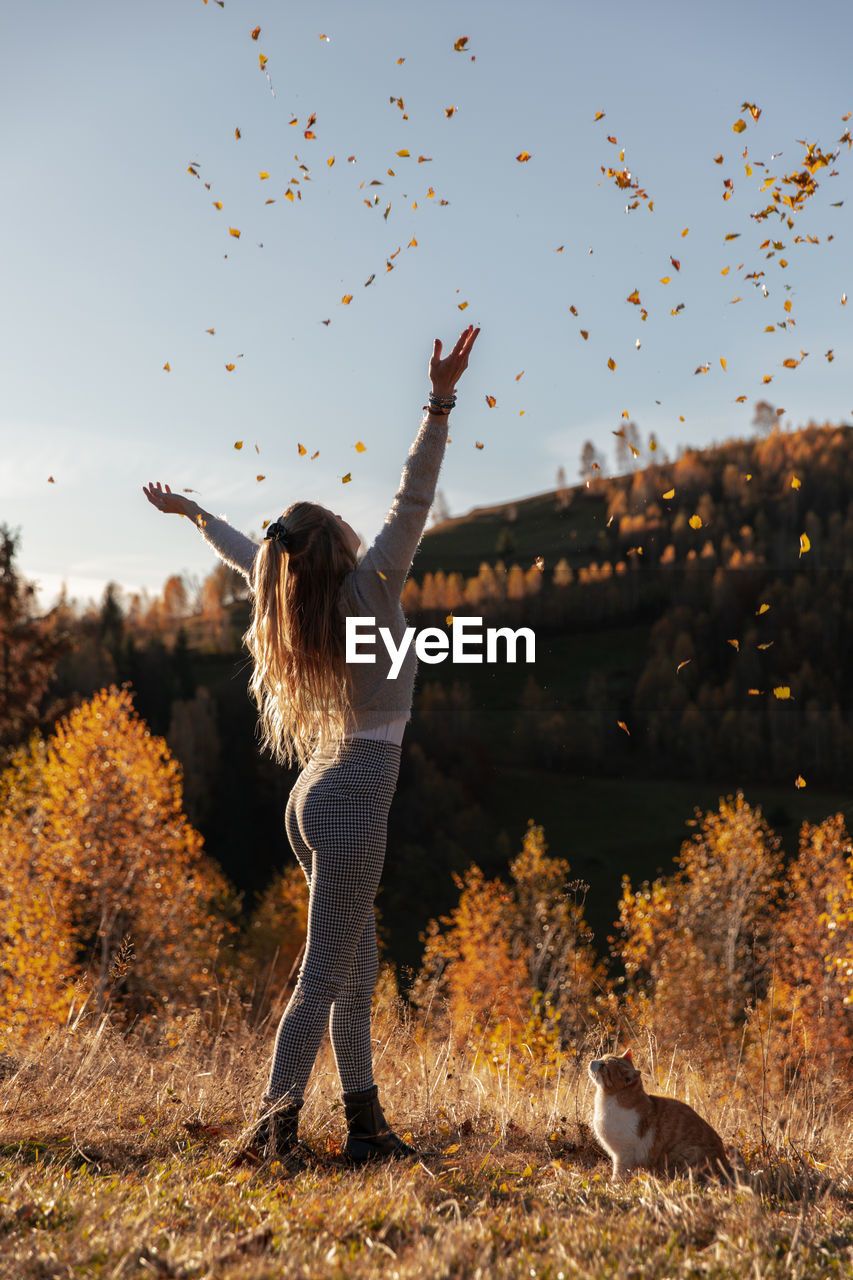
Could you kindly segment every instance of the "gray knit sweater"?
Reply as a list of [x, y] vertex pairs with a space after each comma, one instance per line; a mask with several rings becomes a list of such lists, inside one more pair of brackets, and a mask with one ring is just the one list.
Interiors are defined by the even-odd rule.
[[[376, 630], [375, 663], [349, 664], [353, 724], [347, 728], [349, 733], [378, 728], [396, 719], [410, 719], [416, 664], [414, 645], [410, 644], [396, 680], [387, 678], [391, 663], [387, 649], [378, 636], [378, 627], [388, 627], [398, 647], [406, 625], [399, 599], [431, 507], [447, 440], [447, 418], [427, 415], [410, 450], [397, 493], [380, 532], [356, 568], [345, 580], [340, 595], [345, 616], [374, 617]], [[220, 518], [211, 518], [201, 529], [206, 540], [224, 561], [242, 573], [251, 584], [253, 563], [259, 546]]]

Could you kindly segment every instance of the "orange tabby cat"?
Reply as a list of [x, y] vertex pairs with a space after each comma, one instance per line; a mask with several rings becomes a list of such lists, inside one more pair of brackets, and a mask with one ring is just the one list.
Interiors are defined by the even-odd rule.
[[641, 1072], [634, 1067], [629, 1048], [623, 1055], [607, 1055], [590, 1063], [589, 1073], [596, 1086], [593, 1127], [599, 1141], [613, 1158], [613, 1178], [621, 1178], [640, 1166], [660, 1174], [689, 1168], [703, 1172], [723, 1172], [730, 1175], [731, 1169], [722, 1141], [716, 1131], [686, 1103], [666, 1097], [646, 1094], [641, 1081]]

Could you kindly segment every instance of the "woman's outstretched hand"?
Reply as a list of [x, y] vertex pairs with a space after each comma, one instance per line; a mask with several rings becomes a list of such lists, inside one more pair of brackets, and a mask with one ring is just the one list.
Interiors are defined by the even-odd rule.
[[192, 500], [182, 495], [173, 493], [167, 483], [164, 487], [160, 482], [149, 482], [149, 486], [143, 486], [143, 492], [150, 503], [162, 512], [183, 515], [195, 520], [204, 514], [198, 504]]
[[439, 338], [435, 340], [429, 367], [429, 373], [433, 393], [438, 396], [450, 396], [461, 376], [467, 367], [469, 356], [480, 330], [470, 325], [463, 332], [447, 357], [442, 359], [442, 344]]

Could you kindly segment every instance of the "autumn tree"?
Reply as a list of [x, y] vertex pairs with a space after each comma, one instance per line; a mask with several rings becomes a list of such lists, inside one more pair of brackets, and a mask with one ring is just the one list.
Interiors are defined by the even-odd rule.
[[422, 1007], [432, 1005], [437, 995], [446, 1001], [453, 1024], [462, 1027], [472, 1022], [482, 1028], [508, 1022], [516, 1033], [528, 1026], [532, 1015], [540, 1019], [544, 1009], [563, 1040], [578, 1034], [609, 1009], [608, 984], [603, 966], [596, 959], [583, 910], [584, 886], [571, 878], [570, 866], [564, 859], [548, 857], [543, 828], [530, 823], [521, 850], [510, 866], [510, 883], [487, 878], [476, 864], [455, 881], [460, 891], [458, 905], [445, 917], [428, 925], [423, 965], [414, 992], [414, 1001]]
[[14, 562], [19, 538], [5, 525], [0, 525], [0, 757], [11, 747], [22, 742], [39, 721], [40, 706], [57, 660], [67, 646], [67, 640], [51, 618], [38, 618], [35, 613], [35, 587], [19, 577]]
[[[223, 876], [203, 854], [201, 838], [182, 813], [181, 771], [163, 740], [153, 736], [135, 712], [127, 690], [103, 690], [62, 719], [43, 750], [12, 762], [3, 783], [7, 795], [25, 794], [25, 800], [6, 804], [4, 837], [15, 854], [21, 886], [44, 885], [58, 904], [53, 926], [40, 935], [41, 955], [60, 945], [89, 990], [95, 1007], [101, 1011], [110, 1000], [131, 1015], [147, 1015], [165, 1007], [193, 1008], [212, 984], [220, 944], [229, 927], [223, 917], [228, 890]], [[1, 929], [9, 930], [15, 893], [4, 898]], [[26, 993], [6, 995], [26, 1011]]]
[[763, 820], [760, 808], [752, 808], [741, 795], [721, 800], [718, 809], [696, 817], [697, 832], [683, 844], [675, 873], [633, 889], [627, 876], [624, 880], [614, 952], [626, 969], [626, 1011], [637, 1024], [648, 1026], [665, 1046], [688, 1042], [696, 1049], [699, 1035], [714, 1053], [734, 1052], [747, 1008], [767, 991], [773, 964], [774, 903], [779, 884], [781, 857], [779, 841]]

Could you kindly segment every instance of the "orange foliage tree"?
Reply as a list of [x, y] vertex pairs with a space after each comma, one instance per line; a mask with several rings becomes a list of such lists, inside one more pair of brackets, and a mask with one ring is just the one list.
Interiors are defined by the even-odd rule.
[[741, 794], [720, 801], [719, 810], [696, 816], [699, 829], [682, 847], [675, 874], [634, 888], [625, 877], [613, 950], [626, 969], [625, 1007], [629, 1020], [654, 1032], [661, 1047], [687, 1044], [699, 1052], [703, 1041], [714, 1055], [735, 1053], [748, 1008], [766, 993], [770, 982], [774, 955], [775, 905], [781, 867], [780, 844], [756, 808], [749, 806]]
[[[211, 986], [220, 943], [230, 928], [223, 915], [229, 891], [224, 876], [203, 854], [202, 840], [183, 815], [180, 768], [162, 739], [152, 736], [134, 710], [129, 692], [112, 688], [101, 691], [61, 720], [44, 748], [17, 758], [4, 777], [4, 844], [15, 852], [18, 884], [0, 900], [0, 931], [12, 930], [17, 898], [37, 892], [39, 885], [53, 905], [53, 918], [37, 937], [30, 937], [30, 965], [35, 973], [39, 965], [57, 981], [54, 999], [62, 1003], [59, 969], [84, 980], [99, 1011], [110, 1001], [129, 1015], [144, 1016], [160, 1010], [193, 1007]], [[28, 1012], [26, 993], [5, 985], [5, 1014]], [[55, 948], [63, 961], [45, 970]]]
[[516, 1032], [548, 1024], [552, 1039], [574, 1036], [611, 1009], [605, 970], [593, 952], [583, 910], [584, 885], [572, 880], [568, 861], [548, 856], [543, 829], [531, 823], [524, 837], [522, 850], [510, 865], [511, 884], [487, 879], [475, 864], [456, 882], [461, 892], [458, 904], [449, 915], [428, 925], [423, 965], [413, 992], [414, 1002], [423, 1009], [438, 998], [445, 1001], [453, 1023], [459, 1026], [507, 1023]]
[[773, 994], [774, 1016], [786, 1043], [781, 1046], [791, 1068], [805, 1056], [820, 1063], [821, 1070], [848, 1069], [853, 1065], [853, 875], [853, 846], [840, 813], [815, 826], [804, 823], [800, 833], [799, 856], [789, 865], [779, 920], [777, 963]]

